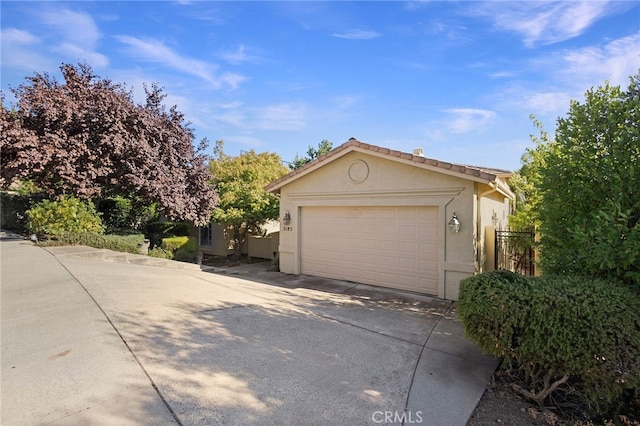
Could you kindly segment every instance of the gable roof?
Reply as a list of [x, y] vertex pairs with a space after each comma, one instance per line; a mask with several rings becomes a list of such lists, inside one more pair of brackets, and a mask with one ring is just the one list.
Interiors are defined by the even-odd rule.
[[406, 153], [362, 142], [352, 137], [348, 141], [324, 155], [309, 162], [303, 166], [272, 182], [265, 187], [265, 191], [276, 193], [285, 185], [350, 152], [357, 151], [406, 163], [447, 174], [452, 175], [487, 184], [496, 184], [510, 199], [513, 195], [504, 181], [513, 174], [511, 172], [504, 170], [457, 164], [431, 159], [423, 156]]

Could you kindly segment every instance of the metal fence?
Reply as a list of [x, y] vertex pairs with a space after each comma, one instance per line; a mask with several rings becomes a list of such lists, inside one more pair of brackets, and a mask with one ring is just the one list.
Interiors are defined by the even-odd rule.
[[495, 231], [495, 269], [507, 270], [529, 276], [533, 276], [535, 272], [534, 251], [535, 233], [527, 231]]

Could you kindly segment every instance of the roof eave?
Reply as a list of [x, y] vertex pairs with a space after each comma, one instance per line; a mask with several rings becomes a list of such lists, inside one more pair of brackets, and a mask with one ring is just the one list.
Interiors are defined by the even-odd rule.
[[[491, 182], [495, 182], [509, 173], [492, 174], [480, 168], [445, 162], [390, 149], [368, 144], [352, 138], [347, 142], [332, 150], [323, 156], [313, 160], [305, 165], [274, 181], [265, 187], [266, 192], [279, 193], [282, 187], [310, 173], [321, 166], [327, 161], [332, 161], [351, 152], [359, 152], [416, 166], [432, 171], [487, 184]], [[506, 190], [511, 193], [507, 185]]]

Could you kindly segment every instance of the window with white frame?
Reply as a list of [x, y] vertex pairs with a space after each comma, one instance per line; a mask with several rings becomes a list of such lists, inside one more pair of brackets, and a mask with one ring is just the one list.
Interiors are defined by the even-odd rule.
[[212, 228], [210, 222], [208, 225], [198, 228], [200, 229], [199, 236], [199, 245], [202, 246], [211, 246], [212, 244]]

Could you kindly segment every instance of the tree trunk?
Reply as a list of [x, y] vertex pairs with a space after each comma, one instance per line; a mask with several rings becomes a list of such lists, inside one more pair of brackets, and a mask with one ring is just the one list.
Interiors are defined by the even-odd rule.
[[234, 245], [234, 252], [232, 255], [232, 260], [239, 260], [242, 255], [242, 250], [245, 243], [248, 231], [248, 227], [243, 224], [234, 225], [234, 231], [233, 235]]
[[519, 393], [529, 399], [536, 402], [541, 405], [546, 398], [561, 385], [567, 381], [570, 376], [566, 374], [561, 378], [550, 384], [551, 378], [551, 373], [547, 373], [544, 378], [544, 387], [541, 391], [536, 394], [528, 390], [527, 390], [516, 384], [512, 384], [512, 388]]

